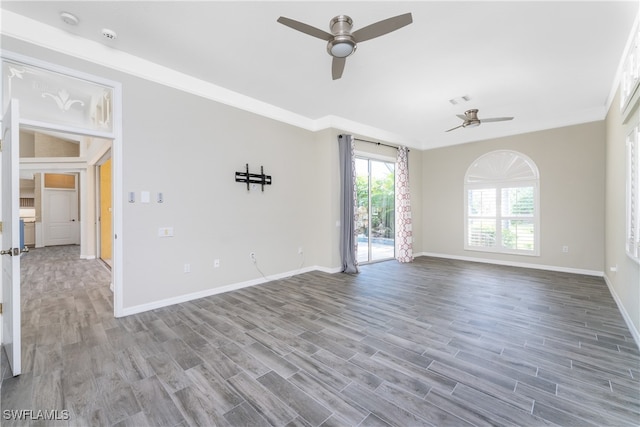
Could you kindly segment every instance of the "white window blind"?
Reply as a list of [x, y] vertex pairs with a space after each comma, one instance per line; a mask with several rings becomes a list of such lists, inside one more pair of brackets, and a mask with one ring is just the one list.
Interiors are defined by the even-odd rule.
[[483, 189], [469, 189], [468, 194], [468, 245], [473, 247], [482, 248], [491, 248], [496, 246], [496, 235], [497, 203], [497, 192], [495, 188], [487, 188]]
[[465, 225], [465, 249], [493, 252], [519, 253], [533, 255], [539, 255], [538, 237], [539, 233], [538, 218], [538, 174], [537, 167], [528, 157], [516, 152], [505, 150], [499, 150], [485, 155], [474, 162], [468, 170], [465, 179], [465, 202], [466, 206]]
[[627, 138], [627, 203], [626, 240], [626, 253], [633, 259], [640, 263], [640, 164], [640, 127], [635, 127]]

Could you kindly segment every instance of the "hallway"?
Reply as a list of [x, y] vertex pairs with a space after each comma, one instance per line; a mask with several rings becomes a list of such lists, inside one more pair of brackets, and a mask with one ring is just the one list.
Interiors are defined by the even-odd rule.
[[[61, 411], [69, 408], [70, 403], [74, 406], [86, 404], [90, 395], [90, 389], [95, 383], [95, 375], [104, 370], [108, 343], [105, 330], [114, 322], [112, 302], [113, 297], [110, 288], [111, 274], [100, 260], [80, 260], [80, 246], [55, 246], [33, 249], [21, 258], [22, 338], [22, 352], [23, 374], [12, 379], [5, 353], [2, 351], [2, 409], [23, 409], [44, 408]], [[74, 372], [68, 378], [62, 379], [63, 372]]]

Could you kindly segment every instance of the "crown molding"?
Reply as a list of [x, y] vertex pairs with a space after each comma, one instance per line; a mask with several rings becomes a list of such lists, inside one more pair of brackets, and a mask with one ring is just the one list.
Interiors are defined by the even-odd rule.
[[420, 147], [419, 141], [405, 141], [406, 138], [368, 125], [331, 115], [315, 119], [310, 118], [211, 83], [147, 60], [81, 37], [7, 10], [2, 10], [2, 24], [0, 34], [57, 52], [170, 87], [268, 118], [314, 132], [334, 128], [396, 143], [402, 143], [414, 147]]

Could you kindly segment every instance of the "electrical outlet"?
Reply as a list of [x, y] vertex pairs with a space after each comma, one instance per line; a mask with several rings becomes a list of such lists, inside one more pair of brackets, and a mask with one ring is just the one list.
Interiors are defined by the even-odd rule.
[[251, 261], [255, 263], [256, 261], [256, 253], [254, 252], [250, 252], [249, 256]]
[[569, 251], [569, 246], [565, 246], [567, 245], [563, 246], [562, 247], [562, 252], [564, 253], [568, 253]]
[[219, 268], [220, 266], [220, 261], [219, 259], [215, 259], [214, 262], [214, 268]]
[[300, 247], [298, 249], [298, 254], [302, 255], [303, 253], [303, 249], [304, 248]]
[[189, 273], [191, 272], [190, 268], [190, 264], [184, 264], [184, 273]]
[[174, 236], [174, 232], [173, 227], [162, 227], [158, 229], [158, 236], [161, 237], [172, 237]]

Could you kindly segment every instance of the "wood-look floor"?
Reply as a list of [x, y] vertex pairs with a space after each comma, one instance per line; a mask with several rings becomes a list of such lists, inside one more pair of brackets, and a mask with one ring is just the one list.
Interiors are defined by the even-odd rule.
[[[420, 257], [410, 264], [387, 262], [364, 266], [358, 276], [315, 272], [119, 319], [113, 319], [109, 275], [99, 261], [80, 261], [76, 247], [38, 249], [23, 258], [23, 375], [11, 379], [4, 359], [1, 403], [3, 419], [9, 409], [68, 410], [71, 418], [54, 425], [159, 426], [384, 426], [551, 425], [574, 426], [631, 426], [640, 424], [640, 354], [602, 278]], [[1, 425], [29, 425], [4, 419]], [[41, 420], [30, 425], [49, 425]]]

